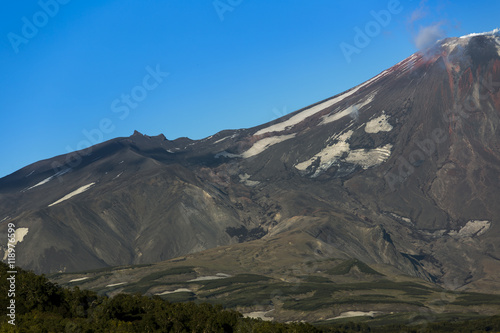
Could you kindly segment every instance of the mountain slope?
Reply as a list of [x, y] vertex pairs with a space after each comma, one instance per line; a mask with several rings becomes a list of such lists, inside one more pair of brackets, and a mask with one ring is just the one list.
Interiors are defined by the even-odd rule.
[[341, 258], [356, 258], [368, 264], [389, 264], [402, 273], [438, 283], [448, 288], [496, 291], [500, 280], [499, 217], [500, 179], [499, 161], [500, 85], [500, 37], [495, 33], [442, 40], [427, 52], [415, 54], [353, 89], [256, 128], [224, 131], [202, 140], [193, 141], [186, 138], [170, 141], [163, 136], [150, 137], [137, 133], [128, 138], [117, 138], [83, 151], [38, 162], [0, 180], [1, 233], [5, 233], [7, 221], [14, 222], [25, 236], [18, 244], [18, 264], [42, 272], [72, 271], [119, 265], [156, 262], [224, 245], [245, 242], [253, 239], [272, 240], [291, 232], [303, 232], [330, 249], [329, 255]]

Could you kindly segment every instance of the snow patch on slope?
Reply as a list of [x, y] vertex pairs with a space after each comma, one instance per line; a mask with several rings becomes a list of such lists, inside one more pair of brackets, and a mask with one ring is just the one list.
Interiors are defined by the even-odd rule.
[[294, 138], [296, 134], [288, 134], [290, 135], [275, 136], [262, 139], [254, 143], [252, 147], [240, 155], [244, 158], [248, 158], [256, 155], [259, 154], [271, 146], [284, 141]]
[[233, 154], [226, 151], [225, 151], [218, 153], [213, 157], [218, 158], [223, 157], [232, 158], [236, 158], [241, 157], [241, 156], [237, 154]]
[[83, 277], [79, 278], [76, 278], [69, 281], [70, 283], [72, 282], [76, 282], [83, 281], [87, 279], [89, 279], [89, 277]]
[[53, 206], [64, 201], [69, 199], [74, 196], [84, 192], [94, 185], [95, 184], [93, 181], [92, 183], [85, 185], [70, 193], [66, 195], [60, 199], [53, 203], [47, 206], [49, 207]]
[[478, 236], [484, 234], [490, 228], [491, 224], [491, 222], [486, 220], [470, 220], [459, 231], [450, 231], [449, 234], [450, 236], [463, 237], [469, 237]]
[[331, 106], [345, 98], [353, 94], [356, 91], [352, 91], [344, 94], [338, 97], [331, 99], [307, 109], [302, 111], [288, 119], [280, 123], [275, 124], [263, 129], [258, 131], [253, 135], [260, 135], [271, 132], [280, 132], [292, 127], [318, 112], [323, 110]]
[[[12, 244], [14, 247], [19, 243], [23, 241], [24, 237], [28, 234], [29, 228], [21, 227], [22, 228], [17, 228], [14, 233], [14, 238], [15, 242], [10, 242], [7, 244]], [[8, 247], [4, 254], [3, 260], [6, 260], [9, 252], [8, 251]]]
[[24, 192], [47, 183], [56, 177], [61, 176], [70, 171], [71, 169], [72, 168], [69, 168], [62, 170], [53, 175], [28, 188], [22, 191]]
[[218, 140], [213, 143], [216, 144], [217, 144], [227, 139], [232, 138], [236, 135], [231, 135], [233, 136], [227, 136]]
[[368, 133], [377, 133], [382, 131], [385, 132], [391, 131], [394, 127], [386, 120], [388, 120], [388, 116], [384, 113], [382, 115], [367, 122], [365, 128], [365, 132]]
[[350, 130], [333, 138], [336, 142], [334, 144], [327, 146], [318, 153], [308, 160], [295, 165], [295, 168], [301, 171], [305, 171], [319, 161], [319, 165], [311, 177], [316, 177], [323, 172], [327, 170], [336, 163], [341, 162], [345, 162], [358, 165], [365, 169], [379, 165], [387, 160], [391, 154], [392, 144], [387, 144], [384, 146], [371, 149], [361, 149], [351, 150], [348, 141], [354, 132]]
[[274, 311], [274, 309], [267, 311], [256, 311], [249, 313], [243, 314], [243, 317], [248, 318], [256, 319], [260, 319], [264, 321], [273, 321], [274, 319], [274, 317], [267, 317], [266, 315], [270, 312]]
[[162, 295], [165, 295], [174, 293], [183, 292], [192, 292], [192, 290], [185, 288], [179, 288], [173, 291], [163, 291], [165, 292], [154, 294], [160, 296]]
[[248, 186], [255, 186], [261, 183], [258, 181], [254, 181], [250, 180], [251, 175], [248, 175], [246, 172], [245, 174], [241, 174], [239, 175], [240, 181], [241, 182]]
[[223, 279], [231, 277], [232, 276], [224, 273], [218, 273], [214, 276], [206, 276], [200, 277], [186, 281], [188, 282], [205, 281], [212, 280]]
[[383, 312], [375, 311], [364, 312], [362, 311], [348, 311], [340, 314], [339, 316], [332, 318], [326, 319], [328, 320], [332, 320], [346, 318], [362, 316], [368, 316], [372, 317], [378, 314]]
[[17, 228], [15, 231], [15, 240], [16, 240], [15, 244], [16, 244], [23, 241], [24, 237], [28, 234], [29, 228], [25, 228], [26, 227], [22, 228]]
[[332, 166], [344, 153], [349, 152], [349, 143], [346, 142], [352, 135], [354, 131], [350, 130], [340, 135], [336, 139], [339, 141], [334, 144], [326, 147], [317, 154], [308, 160], [300, 163], [294, 166], [299, 170], [304, 171], [311, 165], [320, 157], [320, 164], [315, 173], [316, 175]]
[[359, 149], [351, 151], [344, 161], [351, 163], [359, 165], [364, 169], [367, 169], [371, 167], [376, 166], [384, 162], [389, 158], [391, 154], [392, 144], [387, 144], [387, 145], [373, 149]]
[[327, 124], [335, 121], [347, 116], [351, 116], [353, 118], [357, 117], [357, 112], [372, 101], [375, 95], [376, 94], [372, 94], [364, 101], [355, 105], [350, 106], [346, 109], [335, 113], [324, 116], [320, 124], [321, 125]]
[[398, 220], [402, 221], [411, 225], [413, 225], [413, 223], [411, 219], [407, 217], [404, 217], [394, 213], [390, 213], [390, 215], [391, 215], [397, 220]]
[[128, 282], [119, 282], [121, 283], [116, 283], [107, 285], [104, 287], [113, 287], [125, 284]]
[[[290, 128], [301, 122], [307, 118], [337, 103], [354, 94], [362, 88], [367, 86], [374, 82], [382, 77], [387, 74], [386, 70], [378, 75], [354, 88], [338, 96], [325, 101], [321, 103], [304, 110], [288, 119], [284, 121], [270, 126], [257, 131], [254, 135], [260, 135], [271, 132], [280, 132]], [[367, 104], [371, 102], [370, 98], [365, 102]], [[374, 94], [371, 97], [373, 99]], [[344, 114], [348, 115], [349, 113]], [[331, 120], [330, 122], [335, 120]]]

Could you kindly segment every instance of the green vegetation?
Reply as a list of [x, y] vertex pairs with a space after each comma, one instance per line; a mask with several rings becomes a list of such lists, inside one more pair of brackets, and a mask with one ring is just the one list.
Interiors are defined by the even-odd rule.
[[429, 317], [422, 316], [422, 323], [417, 325], [403, 325], [399, 324], [393, 325], [387, 325], [376, 327], [371, 327], [370, 332], [377, 333], [398, 333], [402, 332], [409, 333], [423, 333], [446, 332], [460, 333], [499, 332], [500, 330], [500, 316], [484, 317], [478, 319], [466, 320], [457, 320], [454, 318], [450, 318], [445, 321], [435, 322], [429, 322]]
[[179, 302], [190, 302], [196, 300], [195, 294], [191, 292], [177, 292], [169, 294], [161, 295], [160, 296], [161, 298], [167, 301], [176, 303]]
[[124, 288], [124, 292], [145, 294], [151, 287], [161, 285], [168, 285], [169, 283], [158, 281], [156, 281], [168, 276], [180, 275], [185, 274], [191, 274], [195, 273], [194, 267], [188, 266], [181, 266], [179, 267], [175, 267], [165, 270], [152, 273], [143, 277], [137, 282], [131, 284]]
[[459, 297], [451, 304], [468, 306], [473, 305], [500, 305], [500, 295], [489, 294], [468, 293], [470, 294], [463, 295]]
[[[2, 315], [0, 322], [0, 332], [156, 332], [227, 332], [298, 332], [416, 332], [420, 333], [435, 332], [494, 332], [500, 330], [500, 317], [483, 317], [473, 314], [434, 314], [426, 312], [404, 313], [380, 316], [373, 319], [366, 317], [343, 319], [336, 322], [330, 321], [316, 324], [296, 323], [285, 324], [246, 318], [236, 311], [225, 309], [219, 304], [197, 303], [170, 303], [190, 301], [197, 296], [192, 292], [181, 292], [152, 297], [139, 295], [119, 294], [111, 298], [77, 288], [64, 288], [52, 283], [42, 276], [16, 268], [16, 309], [15, 326], [8, 323], [9, 317]], [[251, 299], [261, 305], [271, 302], [273, 295], [286, 298], [285, 305], [300, 311], [320, 306], [329, 297], [328, 306], [333, 306], [357, 299], [362, 303], [373, 302], [384, 303], [401, 301], [393, 296], [373, 293], [348, 297], [330, 297], [336, 293], [349, 292], [351, 285], [337, 285], [330, 283], [306, 283], [294, 284], [277, 282], [264, 276], [248, 274], [242, 274], [231, 278], [211, 281], [200, 281], [200, 286], [211, 288], [207, 292], [218, 293], [232, 291], [232, 297], [226, 307], [240, 306]], [[378, 282], [358, 283], [357, 288], [371, 288], [391, 290], [404, 290], [430, 292], [431, 288], [413, 283], [391, 283], [384, 280]], [[455, 302], [466, 302], [474, 304], [497, 304], [498, 297], [471, 293], [460, 296]], [[1, 278], [0, 283], [0, 294], [7, 295], [9, 287], [6, 278]], [[175, 270], [169, 270], [148, 275], [148, 281], [154, 281], [154, 274], [158, 279]], [[0, 297], [0, 307], [7, 309], [10, 300], [6, 297]], [[3, 262], [0, 266], [1, 277], [7, 276], [7, 267]], [[188, 268], [177, 268], [179, 274], [188, 273]], [[293, 303], [297, 295], [302, 295], [301, 302]], [[208, 284], [215, 281], [226, 284]], [[446, 320], [446, 322], [432, 322], [437, 320]], [[328, 292], [319, 292], [324, 287]], [[264, 280], [267, 284], [258, 284]]]
[[491, 317], [474, 314], [468, 314], [446, 313], [440, 314], [418, 313], [399, 313], [397, 314], [385, 315], [379, 316], [374, 319], [367, 317], [346, 318], [337, 321], [332, 325], [332, 321], [325, 321], [320, 323], [316, 323], [315, 327], [326, 332], [362, 332], [385, 333], [423, 333], [446, 332], [461, 333], [498, 332], [500, 329], [500, 316], [495, 316]]
[[[112, 298], [100, 296], [90, 291], [82, 291], [77, 288], [70, 289], [62, 288], [48, 281], [45, 277], [17, 268], [16, 281], [16, 309], [15, 326], [8, 323], [9, 317], [2, 315], [0, 322], [0, 332], [190, 332], [321, 332], [312, 325], [301, 323], [284, 324], [280, 323], [269, 323], [243, 317], [239, 312], [224, 309], [221, 305], [186, 303], [170, 303], [158, 297], [151, 298], [139, 295], [120, 294]], [[7, 281], [4, 277], [0, 282], [0, 293], [6, 296], [9, 288]], [[6, 310], [9, 301], [6, 297], [0, 297], [0, 306]], [[8, 266], [2, 263], [0, 267], [1, 276], [7, 276]]]
[[386, 298], [375, 298], [365, 297], [365, 295], [361, 295], [358, 297], [350, 297], [346, 299], [333, 299], [325, 300], [325, 298], [316, 296], [305, 299], [301, 299], [300, 301], [294, 300], [288, 300], [283, 303], [283, 308], [288, 310], [303, 311], [313, 311], [324, 308], [334, 307], [335, 305], [346, 304], [400, 304], [411, 305], [419, 307], [423, 307], [423, 303]]
[[175, 267], [165, 270], [152, 273], [143, 277], [139, 282], [149, 282], [154, 281], [166, 276], [185, 274], [195, 273], [193, 267], [183, 266], [181, 267]]
[[200, 290], [207, 290], [214, 289], [226, 286], [232, 284], [245, 284], [271, 280], [268, 277], [254, 274], [240, 274], [232, 277], [221, 279], [212, 280], [200, 281], [195, 282], [205, 284]]
[[[92, 277], [87, 278], [85, 281], [87, 283], [95, 281], [99, 279], [109, 277], [113, 275], [112, 273], [107, 273], [100, 275], [96, 275]], [[64, 286], [69, 287], [75, 286], [79, 284], [79, 281], [74, 281], [76, 282], [69, 282]]]
[[159, 279], [166, 276], [175, 275], [186, 274], [195, 273], [194, 269], [191, 267], [186, 267], [182, 266], [184, 267], [177, 267], [171, 268], [167, 270], [156, 272], [148, 275], [142, 278], [138, 283], [148, 283]]
[[162, 276], [175, 275], [186, 274], [195, 273], [194, 267], [190, 266], [181, 266], [177, 267], [174, 267], [169, 269], [162, 272]]
[[343, 275], [348, 274], [351, 270], [352, 268], [356, 267], [360, 270], [359, 271], [366, 274], [377, 275], [383, 276], [384, 275], [380, 273], [370, 267], [361, 261], [357, 259], [350, 259], [345, 261], [331, 269], [327, 270], [326, 273], [332, 275]]

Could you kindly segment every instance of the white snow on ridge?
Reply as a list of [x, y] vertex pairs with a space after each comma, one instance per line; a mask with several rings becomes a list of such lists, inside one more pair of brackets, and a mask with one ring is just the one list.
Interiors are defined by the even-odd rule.
[[[386, 70], [365, 82], [338, 96], [327, 100], [302, 111], [284, 121], [267, 127], [258, 131], [253, 135], [260, 135], [271, 132], [280, 132], [292, 127], [308, 118], [309, 117], [337, 103], [354, 94], [362, 88], [366, 87], [390, 73]], [[341, 115], [337, 113], [330, 116], [333, 118], [326, 120], [324, 117], [322, 124], [331, 122], [350, 114], [353, 110], [348, 111], [344, 110]], [[375, 94], [372, 94], [367, 100], [357, 105], [358, 109], [366, 105], [372, 101]], [[409, 58], [413, 61], [413, 63], [417, 56], [415, 54], [415, 59], [412, 57]]]
[[216, 144], [225, 140], [231, 137], [232, 136], [227, 136], [214, 142], [213, 144]]
[[[498, 28], [492, 31], [488, 32], [478, 33], [473, 33], [455, 38], [450, 39], [450, 40], [445, 43], [442, 44], [442, 46], [447, 48], [448, 53], [450, 53], [458, 46], [462, 46], [462, 47], [466, 46], [469, 41], [471, 37], [482, 36], [486, 36], [486, 37], [495, 39], [498, 44], [498, 37], [500, 37], [500, 29]], [[500, 49], [499, 47], [499, 51], [500, 53]]]
[[183, 292], [192, 292], [192, 290], [185, 288], [179, 288], [173, 291], [165, 291], [161, 293], [157, 293], [154, 295], [160, 295], [158, 296], [165, 295], [174, 293]]
[[120, 172], [118, 175], [113, 178], [113, 180], [114, 180], [120, 177], [123, 173], [124, 172]]
[[500, 33], [500, 28], [497, 28], [493, 30], [488, 32], [476, 33], [472, 33], [464, 36], [458, 37], [461, 38], [466, 38], [478, 36], [482, 36], [481, 35], [485, 36], [492, 35], [490, 36], [499, 35]]
[[246, 158], [248, 158], [256, 155], [259, 154], [271, 146], [284, 141], [294, 138], [296, 134], [288, 134], [290, 135], [275, 136], [262, 139], [254, 143], [252, 147], [251, 147], [246, 151], [241, 154], [241, 157]]
[[365, 132], [368, 133], [377, 133], [382, 131], [385, 132], [391, 131], [394, 127], [388, 123], [388, 117], [384, 112], [382, 115], [367, 122], [365, 128]]
[[70, 283], [73, 282], [77, 282], [82, 281], [90, 278], [88, 277], [81, 277], [83, 278], [79, 278], [73, 279], [69, 281]]
[[128, 283], [126, 282], [121, 282], [119, 283], [111, 284], [104, 286], [107, 287], [112, 287], [122, 285]]
[[187, 282], [206, 281], [211, 280], [224, 279], [232, 276], [227, 274], [222, 273], [218, 273], [214, 276], [206, 276], [200, 277], [193, 279], [187, 281]]
[[95, 183], [96, 182], [92, 182], [92, 183], [85, 185], [70, 193], [66, 195], [60, 199], [53, 203], [47, 206], [49, 207], [53, 206], [64, 201], [69, 199], [74, 196], [84, 192], [94, 185]]
[[48, 182], [56, 177], [61, 176], [70, 171], [71, 169], [72, 168], [68, 168], [58, 172], [52, 176], [49, 177], [30, 187], [25, 190], [26, 191], [31, 189], [42, 185]]
[[369, 85], [380, 78], [387, 74], [386, 70], [378, 75], [354, 88], [349, 91], [345, 92], [338, 96], [325, 101], [310, 108], [304, 110], [288, 119], [284, 121], [270, 126], [257, 131], [254, 135], [259, 135], [264, 134], [270, 132], [280, 132], [292, 127], [318, 112], [323, 110], [333, 105], [354, 94], [359, 90], [364, 87]]
[[375, 94], [372, 94], [364, 101], [355, 105], [350, 106], [346, 109], [335, 113], [333, 114], [325, 115], [322, 119], [320, 125], [322, 125], [330, 123], [340, 119], [346, 116], [351, 115], [353, 119], [354, 118], [357, 117], [357, 112], [362, 108], [374, 100]]
[[282, 122], [275, 124], [263, 129], [262, 129], [253, 134], [255, 135], [260, 135], [271, 132], [280, 132], [292, 127], [301, 122], [307, 118], [322, 110], [333, 105], [338, 102], [355, 92], [356, 91], [351, 91], [353, 92], [346, 93], [340, 96], [326, 101], [322, 103], [316, 105], [308, 109], [304, 110], [288, 119]]
[[51, 176], [43, 180], [35, 185], [32, 186], [27, 189], [28, 190], [29, 190], [36, 187], [44, 184], [50, 181], [54, 176]]

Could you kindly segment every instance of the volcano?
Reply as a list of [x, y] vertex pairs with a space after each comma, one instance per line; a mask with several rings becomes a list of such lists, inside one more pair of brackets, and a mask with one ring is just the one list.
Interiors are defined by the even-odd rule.
[[300, 258], [353, 258], [369, 265], [387, 265], [400, 273], [448, 288], [497, 293], [500, 285], [500, 35], [497, 31], [441, 40], [430, 49], [416, 53], [371, 79], [347, 91], [255, 128], [223, 131], [202, 140], [183, 138], [168, 140], [163, 135], [149, 136], [136, 132], [130, 137], [113, 139], [84, 150], [38, 162], [0, 179], [0, 238], [7, 239], [7, 225], [12, 222], [16, 228], [16, 264], [42, 273], [73, 272], [122, 265], [148, 264], [208, 251], [230, 245], [258, 244], [269, 253], [292, 250], [272, 245], [282, 240], [304, 250]]

